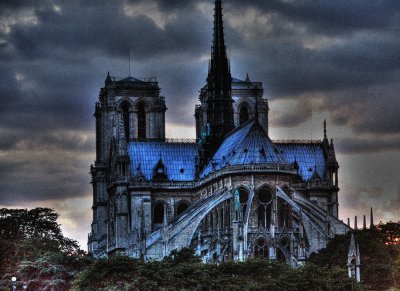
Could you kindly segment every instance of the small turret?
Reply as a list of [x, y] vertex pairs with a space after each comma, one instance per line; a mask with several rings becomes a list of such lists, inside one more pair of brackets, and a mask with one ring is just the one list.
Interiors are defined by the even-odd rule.
[[105, 80], [105, 85], [106, 85], [112, 82], [112, 80], [108, 71], [107, 76]]
[[249, 76], [249, 74], [247, 73], [245, 82], [251, 83], [249, 82], [251, 82]]
[[336, 159], [335, 151], [333, 141], [333, 139], [332, 138], [329, 146], [328, 157], [327, 162], [329, 167], [330, 165], [333, 169], [337, 169], [338, 167], [338, 163]]
[[348, 260], [347, 264], [348, 270], [348, 274], [349, 278], [353, 278], [358, 282], [360, 282], [360, 264], [361, 266], [360, 259], [360, 254], [359, 247], [355, 240], [353, 233], [351, 235], [351, 239], [348, 254]]
[[167, 171], [165, 166], [163, 162], [161, 156], [158, 162], [153, 171], [153, 180], [161, 182], [162, 181], [166, 181], [168, 180]]

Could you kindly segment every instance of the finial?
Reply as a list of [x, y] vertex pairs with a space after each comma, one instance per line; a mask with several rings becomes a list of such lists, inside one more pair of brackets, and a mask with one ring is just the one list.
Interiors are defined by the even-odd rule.
[[363, 218], [363, 230], [367, 229], [366, 228], [366, 216], [364, 213]]
[[371, 206], [370, 213], [370, 229], [372, 229], [376, 226], [374, 226], [373, 213], [373, 209]]
[[108, 71], [107, 76], [105, 81], [106, 85], [107, 83], [112, 82], [112, 80]]
[[247, 72], [246, 80], [245, 81], [249, 83], [250, 83], [249, 74]]

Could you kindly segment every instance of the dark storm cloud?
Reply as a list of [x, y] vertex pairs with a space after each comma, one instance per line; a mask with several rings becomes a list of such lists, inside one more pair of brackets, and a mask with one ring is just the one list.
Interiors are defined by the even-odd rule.
[[234, 6], [234, 9], [243, 9], [243, 5], [253, 7], [267, 13], [277, 13], [281, 16], [304, 25], [314, 32], [325, 34], [343, 34], [364, 29], [378, 30], [389, 28], [393, 19], [398, 16], [400, 9], [399, 1], [393, 0], [380, 0], [371, 2], [342, 0], [334, 1], [326, 0], [318, 1], [308, 0], [288, 1], [276, 0], [268, 1], [248, 0], [244, 5], [244, 1], [233, 0], [225, 2]]
[[[87, 174], [88, 165], [94, 158], [94, 120], [92, 116], [99, 89], [103, 84], [107, 71], [116, 76], [127, 76], [129, 47], [132, 52], [132, 72], [135, 77], [157, 76], [168, 106], [167, 122], [182, 125], [193, 125], [194, 105], [197, 101], [198, 91], [205, 82], [208, 61], [203, 56], [209, 56], [212, 32], [212, 1], [199, 0], [187, 1], [142, 0], [126, 1], [52, 1], [46, 0], [18, 1], [0, 1], [0, 153], [0, 172], [5, 174], [0, 181], [0, 202], [22, 201], [25, 196], [33, 201], [60, 197], [75, 197], [87, 193], [89, 178]], [[294, 112], [288, 112], [274, 117], [272, 123], [279, 126], [292, 126], [307, 121], [310, 115], [310, 109], [329, 112], [335, 124], [347, 126], [357, 133], [374, 134], [376, 145], [361, 140], [337, 140], [343, 152], [363, 151], [368, 152], [395, 148], [396, 139], [391, 137], [380, 143], [379, 134], [396, 134], [400, 133], [398, 86], [400, 79], [399, 5], [397, 1], [248, 1], [224, 0], [226, 41], [232, 60], [233, 74], [240, 78], [248, 71], [254, 80], [263, 81], [268, 98], [276, 100], [283, 98], [297, 100], [303, 104]], [[318, 95], [323, 102], [316, 109], [312, 97], [306, 101], [305, 95]], [[258, 12], [254, 15], [246, 13], [252, 9]], [[22, 183], [18, 179], [22, 176], [26, 177]]]
[[295, 105], [291, 111], [288, 107], [284, 112], [271, 112], [270, 117], [270, 125], [274, 126], [283, 127], [293, 127], [301, 124], [308, 120], [312, 112], [312, 107], [311, 100], [304, 99], [296, 102], [296, 107]]
[[141, 14], [131, 17], [124, 12], [122, 1], [118, 1], [113, 4], [113, 9], [107, 9], [109, 5], [90, 7], [82, 7], [76, 14], [76, 7], [70, 3], [62, 5], [60, 14], [50, 8], [36, 12], [39, 24], [35, 26], [15, 25], [9, 37], [9, 41], [13, 44], [18, 53], [30, 59], [48, 57], [52, 55], [53, 51], [62, 48], [86, 54], [92, 49], [92, 54], [105, 54], [110, 58], [121, 57], [126, 58], [130, 47], [133, 53], [132, 57], [139, 60], [153, 58], [166, 54], [177, 52], [183, 54], [194, 55], [202, 52], [199, 48], [208, 35], [200, 28], [205, 18], [195, 17], [189, 13], [179, 15], [179, 21], [174, 21], [166, 24], [164, 29], [158, 26], [151, 17]]
[[372, 152], [383, 151], [391, 151], [396, 150], [400, 151], [400, 136], [392, 137], [373, 137], [369, 136], [368, 138], [358, 138], [356, 137], [335, 139], [336, 152], [343, 154], [359, 154], [364, 153], [364, 154]]

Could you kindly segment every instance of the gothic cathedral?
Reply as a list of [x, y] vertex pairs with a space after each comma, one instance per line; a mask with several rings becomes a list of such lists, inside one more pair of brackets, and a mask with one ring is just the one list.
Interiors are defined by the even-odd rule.
[[252, 82], [248, 76], [245, 80], [232, 78], [225, 46], [221, 0], [215, 0], [213, 41], [206, 85], [200, 89], [199, 104], [195, 107], [196, 130], [196, 141], [176, 141], [165, 139], [165, 98], [160, 95], [160, 89], [155, 79], [139, 80], [132, 77], [117, 79], [108, 74], [95, 107], [96, 129], [96, 160], [90, 169], [93, 188], [93, 220], [87, 248], [94, 256], [108, 256], [118, 254], [147, 259], [161, 259], [175, 249], [190, 247], [207, 262], [239, 260], [256, 257], [285, 261], [292, 266], [300, 266], [308, 255], [326, 246], [329, 237], [347, 232], [350, 228], [338, 220], [338, 165], [332, 140], [328, 141], [325, 123], [323, 137], [321, 141], [301, 140], [271, 140], [268, 134], [268, 101], [263, 96], [262, 82]]

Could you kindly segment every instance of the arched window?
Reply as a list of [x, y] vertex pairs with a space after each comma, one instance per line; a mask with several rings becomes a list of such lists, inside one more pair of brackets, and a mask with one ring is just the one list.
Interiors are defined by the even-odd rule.
[[125, 137], [128, 142], [130, 138], [130, 131], [129, 114], [130, 114], [129, 111], [130, 106], [128, 102], [127, 103], [126, 101], [121, 104], [122, 116], [124, 127]]
[[259, 237], [259, 238], [255, 240], [254, 245], [253, 253], [255, 258], [267, 258], [269, 257], [269, 253], [268, 246], [266, 239], [262, 237]]
[[278, 224], [280, 228], [289, 227], [291, 227], [291, 208], [289, 204], [287, 202], [280, 198], [278, 198]]
[[244, 188], [240, 188], [239, 191], [239, 200], [243, 211], [242, 216], [244, 220], [244, 218], [247, 206], [248, 198], [248, 193]]
[[176, 215], [178, 216], [184, 212], [189, 206], [189, 204], [187, 202], [183, 201], [181, 202], [180, 202], [178, 206], [176, 211]]
[[145, 107], [143, 103], [139, 103], [137, 107], [138, 115], [138, 138], [141, 139], [145, 139], [146, 137], [146, 116]]
[[257, 205], [258, 221], [258, 226], [261, 227], [265, 228], [269, 228], [271, 220], [272, 204], [272, 194], [270, 190], [266, 187], [264, 187], [258, 192], [257, 199], [258, 207]]
[[154, 207], [153, 212], [153, 224], [162, 224], [164, 220], [164, 215], [165, 207], [164, 203], [158, 201]]
[[246, 106], [242, 106], [240, 110], [239, 117], [239, 122], [240, 124], [244, 123], [249, 120], [249, 115], [248, 110]]

